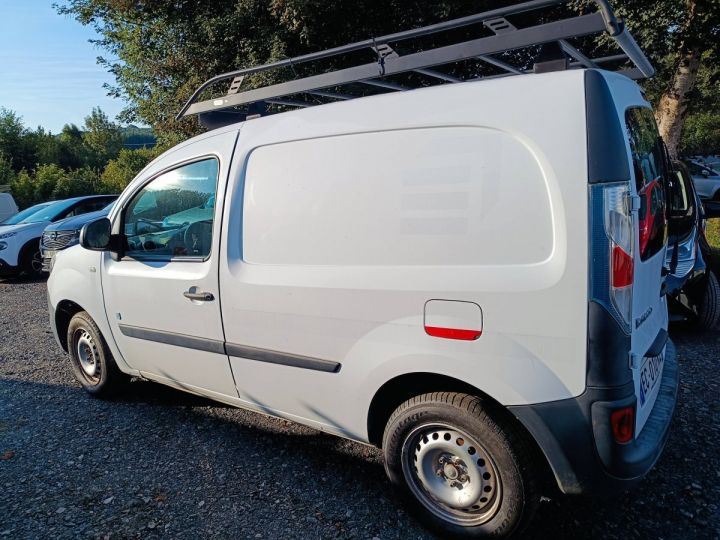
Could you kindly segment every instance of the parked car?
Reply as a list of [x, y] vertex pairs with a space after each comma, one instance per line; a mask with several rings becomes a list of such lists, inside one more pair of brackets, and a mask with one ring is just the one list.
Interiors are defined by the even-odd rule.
[[18, 213], [18, 208], [14, 200], [14, 199], [10, 193], [0, 193], [0, 224], [14, 215]]
[[[565, 70], [444, 85], [341, 101], [268, 115], [253, 114], [173, 147], [146, 167], [124, 191], [108, 216], [83, 226], [79, 244], [58, 254], [48, 281], [50, 319], [57, 342], [68, 354], [75, 377], [89, 394], [100, 397], [121, 391], [130, 376], [144, 378], [240, 407], [288, 419], [382, 448], [388, 477], [416, 516], [445, 536], [508, 536], [521, 530], [537, 506], [546, 477], [568, 494], [606, 492], [634, 485], [651, 469], [664, 447], [676, 401], [679, 373], [667, 332], [668, 316], [662, 278], [667, 230], [665, 206], [669, 167], [650, 106], [639, 86], [624, 75], [593, 69]], [[294, 103], [281, 93], [379, 76], [374, 64], [237, 93], [185, 108], [232, 107], [243, 99]], [[460, 54], [501, 44], [503, 34], [462, 44]], [[412, 57], [413, 64], [435, 68], [446, 47]], [[400, 65], [386, 54], [382, 69]], [[563, 32], [575, 27], [573, 20], [563, 20]], [[604, 29], [602, 14], [591, 19]], [[633, 59], [645, 57], [632, 47]]]
[[4, 221], [0, 223], [0, 230], [5, 227], [16, 225], [33, 214], [53, 203], [51, 202], [46, 202], [37, 204], [20, 211]]
[[687, 164], [698, 194], [703, 199], [707, 199], [720, 200], [720, 173], [713, 169], [698, 162], [690, 159]]
[[42, 235], [40, 243], [40, 251], [42, 262], [42, 268], [43, 272], [49, 272], [51, 271], [54, 258], [57, 252], [79, 243], [79, 237], [82, 226], [95, 220], [102, 217], [107, 216], [114, 203], [114, 201], [101, 210], [95, 212], [91, 212], [67, 218], [47, 226]]
[[35, 276], [42, 275], [42, 263], [40, 255], [40, 239], [43, 231], [47, 225], [65, 218], [101, 209], [118, 196], [97, 195], [92, 196], [79, 197], [53, 202], [41, 206], [35, 211], [29, 212], [19, 220], [11, 218], [12, 224], [0, 227], [0, 276], [5, 277], [18, 275], [23, 273]]
[[666, 280], [666, 289], [669, 296], [669, 308], [672, 319], [691, 322], [702, 329], [713, 329], [720, 321], [720, 287], [716, 273], [707, 265], [711, 258], [711, 249], [705, 237], [705, 212], [696, 191], [688, 169], [682, 162], [674, 162], [674, 177], [671, 190], [668, 247], [666, 255], [666, 266], [669, 270]]

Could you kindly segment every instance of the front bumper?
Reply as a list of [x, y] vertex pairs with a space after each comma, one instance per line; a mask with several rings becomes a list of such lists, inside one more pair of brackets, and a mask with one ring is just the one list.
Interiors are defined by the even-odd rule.
[[619, 444], [614, 441], [609, 421], [610, 411], [636, 403], [632, 383], [616, 388], [598, 388], [588, 387], [582, 395], [576, 398], [540, 404], [509, 407], [510, 411], [515, 415], [534, 437], [550, 464], [560, 489], [566, 494], [606, 494], [631, 487], [645, 476], [654, 465], [661, 454], [668, 437], [670, 424], [676, 404], [679, 381], [679, 371], [672, 342], [668, 341], [659, 393], [651, 414], [639, 436], [626, 444]]
[[4, 259], [0, 259], [0, 277], [6, 277], [15, 276], [21, 273], [20, 267], [8, 264]]

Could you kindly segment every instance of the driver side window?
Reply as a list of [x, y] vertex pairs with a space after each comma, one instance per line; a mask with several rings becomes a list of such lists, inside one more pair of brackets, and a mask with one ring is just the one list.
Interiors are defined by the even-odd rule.
[[126, 208], [124, 217], [125, 255], [137, 259], [168, 260], [180, 258], [204, 259], [209, 256], [211, 248], [215, 198], [218, 173], [218, 161], [213, 157], [182, 166], [157, 176], [133, 196]]

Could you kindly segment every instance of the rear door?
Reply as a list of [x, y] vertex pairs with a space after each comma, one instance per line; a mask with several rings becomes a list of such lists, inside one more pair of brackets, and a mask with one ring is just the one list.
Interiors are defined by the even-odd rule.
[[631, 364], [637, 397], [636, 434], [640, 433], [651, 411], [658, 393], [662, 374], [667, 324], [667, 310], [663, 289], [663, 270], [667, 240], [666, 188], [670, 172], [662, 140], [659, 135], [652, 111], [647, 104], [629, 106], [624, 111], [624, 116], [633, 172], [633, 184], [631, 188], [633, 207], [637, 209], [635, 224], [634, 274], [632, 296], [632, 315], [630, 323], [631, 339]]

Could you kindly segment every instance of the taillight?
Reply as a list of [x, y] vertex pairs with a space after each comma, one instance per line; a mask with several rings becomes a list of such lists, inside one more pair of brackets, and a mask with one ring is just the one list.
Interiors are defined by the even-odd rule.
[[610, 421], [613, 435], [616, 442], [623, 444], [631, 441], [633, 437], [634, 432], [635, 412], [635, 408], [632, 406], [616, 410], [611, 413]]
[[623, 183], [604, 187], [603, 200], [604, 228], [609, 244], [607, 254], [609, 261], [610, 273], [609, 278], [609, 297], [613, 305], [625, 324], [629, 327], [632, 315], [632, 289], [634, 278], [634, 233], [629, 184]]

